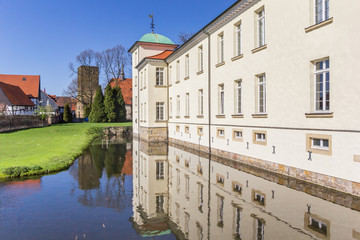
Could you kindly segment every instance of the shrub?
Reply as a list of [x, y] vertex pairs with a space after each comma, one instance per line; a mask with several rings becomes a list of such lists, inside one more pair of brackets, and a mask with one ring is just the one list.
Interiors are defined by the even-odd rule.
[[89, 117], [89, 121], [95, 123], [102, 122], [106, 122], [106, 117], [104, 103], [104, 99], [101, 88], [102, 87], [98, 86], [94, 100], [94, 102], [92, 105], [91, 111]]
[[66, 103], [65, 106], [63, 116], [63, 121], [67, 123], [71, 123], [72, 121], [72, 114], [68, 103]]

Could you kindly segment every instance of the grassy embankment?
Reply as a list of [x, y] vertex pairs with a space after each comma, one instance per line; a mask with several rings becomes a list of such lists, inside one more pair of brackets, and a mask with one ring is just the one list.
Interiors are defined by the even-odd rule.
[[73, 162], [83, 151], [90, 143], [94, 138], [100, 136], [104, 127], [115, 126], [131, 126], [131, 123], [74, 123], [72, 124], [60, 124], [42, 128], [36, 128], [6, 133], [0, 133], [0, 179], [4, 178], [40, 174], [52, 172], [64, 169], [70, 166]]

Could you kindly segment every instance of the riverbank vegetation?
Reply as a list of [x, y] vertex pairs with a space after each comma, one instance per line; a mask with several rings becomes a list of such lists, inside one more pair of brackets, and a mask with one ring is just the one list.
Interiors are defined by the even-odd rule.
[[101, 135], [103, 128], [111, 126], [131, 126], [131, 123], [72, 123], [68, 124], [59, 124], [41, 128], [36, 128], [0, 134], [0, 178], [24, 176], [47, 173], [64, 169], [70, 166], [73, 162], [88, 146], [93, 139]]

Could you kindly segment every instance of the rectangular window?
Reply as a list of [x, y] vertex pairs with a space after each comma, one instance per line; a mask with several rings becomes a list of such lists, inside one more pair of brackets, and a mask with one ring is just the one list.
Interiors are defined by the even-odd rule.
[[157, 180], [162, 179], [164, 179], [164, 162], [162, 161], [157, 161], [156, 164], [156, 178]]
[[185, 116], [189, 116], [190, 114], [190, 100], [189, 93], [186, 93], [185, 106], [186, 104], [185, 109]]
[[203, 127], [198, 127], [197, 130], [198, 135], [201, 136], [203, 135]]
[[189, 55], [188, 53], [185, 57], [185, 78], [189, 77]]
[[265, 194], [261, 192], [256, 190], [252, 190], [252, 201], [257, 204], [263, 206], [265, 206], [266, 199], [266, 195]]
[[178, 117], [179, 115], [180, 117], [180, 95], [177, 95], [177, 113], [176, 111]]
[[164, 86], [164, 68], [156, 68], [156, 85], [159, 86]]
[[198, 184], [198, 208], [200, 212], [203, 212], [203, 208], [202, 210], [204, 202], [203, 195], [203, 185], [199, 183]]
[[235, 43], [235, 56], [240, 56], [242, 52], [241, 45], [241, 35], [242, 29], [241, 22], [235, 25], [235, 39], [234, 37]]
[[179, 59], [176, 63], [176, 83], [180, 82], [180, 62]]
[[172, 83], [172, 66], [170, 66], [169, 69], [169, 85], [173, 84]]
[[180, 126], [178, 125], [176, 125], [176, 132], [179, 132], [180, 130]]
[[330, 72], [329, 59], [321, 61], [315, 62], [315, 73], [314, 71], [315, 77], [315, 110], [318, 111], [329, 111], [330, 109]]
[[204, 113], [203, 104], [204, 97], [203, 99], [203, 89], [200, 89], [198, 93], [199, 95], [199, 106], [198, 113], [201, 117]]
[[332, 154], [332, 139], [331, 135], [315, 134], [306, 134], [306, 151], [310, 151], [313, 153], [319, 154], [330, 155]]
[[242, 193], [242, 188], [241, 184], [237, 182], [233, 182], [232, 186], [233, 184], [233, 191], [240, 194]]
[[260, 113], [266, 113], [266, 79], [265, 74], [263, 74], [258, 76], [257, 75], [258, 83], [258, 107], [257, 112]]
[[234, 206], [234, 238], [237, 239], [241, 239], [241, 234], [240, 230], [241, 222], [241, 215], [242, 209], [240, 207], [236, 206]]
[[218, 222], [217, 226], [221, 228], [223, 228], [224, 224], [223, 219], [224, 221], [224, 197], [218, 195], [218, 199], [217, 214], [217, 218]]
[[198, 49], [198, 70], [199, 72], [203, 71], [203, 46], [201, 45]]
[[225, 134], [225, 130], [222, 128], [217, 128], [217, 137], [219, 137], [224, 138]]
[[257, 37], [257, 47], [260, 47], [265, 45], [265, 12], [264, 8], [262, 9], [256, 13], [257, 15], [257, 28], [258, 32]]
[[221, 84], [218, 86], [219, 90], [219, 115], [224, 115], [224, 84]]
[[224, 33], [220, 33], [218, 36], [218, 63], [220, 63], [224, 62]]
[[143, 87], [146, 88], [147, 83], [146, 82], [146, 69], [144, 69], [144, 83]]
[[185, 126], [185, 133], [189, 133], [189, 126]]
[[315, 0], [315, 24], [317, 24], [329, 19], [329, 0]]
[[143, 104], [141, 104], [140, 115], [140, 119], [142, 122], [143, 118]]
[[164, 213], [164, 195], [159, 195], [157, 196], [156, 197], [156, 213]]
[[190, 179], [188, 175], [185, 175], [185, 196], [188, 200], [189, 199], [190, 185]]
[[143, 82], [143, 72], [141, 72], [140, 75], [140, 89], [143, 89], [143, 85], [144, 87]]
[[156, 105], [156, 120], [159, 121], [165, 120], [164, 119], [164, 102], [157, 102]]
[[233, 141], [242, 141], [243, 139], [243, 134], [241, 129], [233, 129]]
[[265, 131], [253, 130], [253, 142], [254, 144], [267, 145], [267, 132]]
[[135, 96], [135, 106], [137, 106], [137, 96]]
[[235, 114], [241, 114], [242, 112], [241, 104], [242, 90], [242, 81], [240, 80], [236, 81], [235, 82]]
[[137, 87], [138, 83], [137, 85], [138, 78], [139, 77], [135, 76], [135, 87]]
[[169, 116], [172, 117], [172, 98], [170, 98], [169, 103]]

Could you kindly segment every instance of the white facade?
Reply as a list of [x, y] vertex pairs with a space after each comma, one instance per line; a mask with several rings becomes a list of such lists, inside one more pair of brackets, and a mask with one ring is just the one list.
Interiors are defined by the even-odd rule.
[[[354, 39], [360, 39], [360, 29], [355, 21], [349, 21], [349, 16], [354, 16], [360, 8], [360, 2], [356, 0], [348, 0], [345, 7], [340, 0], [304, 1], [244, 0], [238, 1], [163, 61], [143, 63], [142, 69], [147, 69], [147, 91], [134, 92], [134, 96], [138, 96], [138, 105], [133, 109], [144, 116], [134, 117], [134, 132], [140, 135], [139, 126], [150, 127], [157, 126], [168, 127], [168, 140], [209, 148], [215, 154], [222, 151], [240, 155], [244, 159], [261, 159], [269, 165], [276, 164], [271, 170], [297, 177], [311, 181], [313, 173], [348, 181], [339, 189], [360, 196], [360, 148], [360, 112], [356, 111], [359, 100], [360, 85], [355, 72], [358, 67], [357, 57], [360, 53], [360, 47]], [[159, 90], [153, 86], [156, 78], [154, 67], [162, 65], [165, 69], [167, 80], [167, 88]], [[166, 110], [167, 122], [157, 122], [155, 118], [156, 107], [154, 103], [161, 101], [167, 105]], [[147, 51], [133, 52], [133, 57], [138, 56], [140, 61], [144, 57], [159, 53], [159, 49]], [[133, 72], [135, 86], [138, 76]], [[346, 184], [353, 184], [352, 189], [348, 190]], [[136, 118], [142, 119], [140, 125], [136, 122]], [[133, 59], [133, 67], [139, 63]], [[315, 183], [326, 185], [326, 181]], [[289, 173], [298, 170], [302, 173]], [[314, 3], [322, 4], [321, 8]]]

